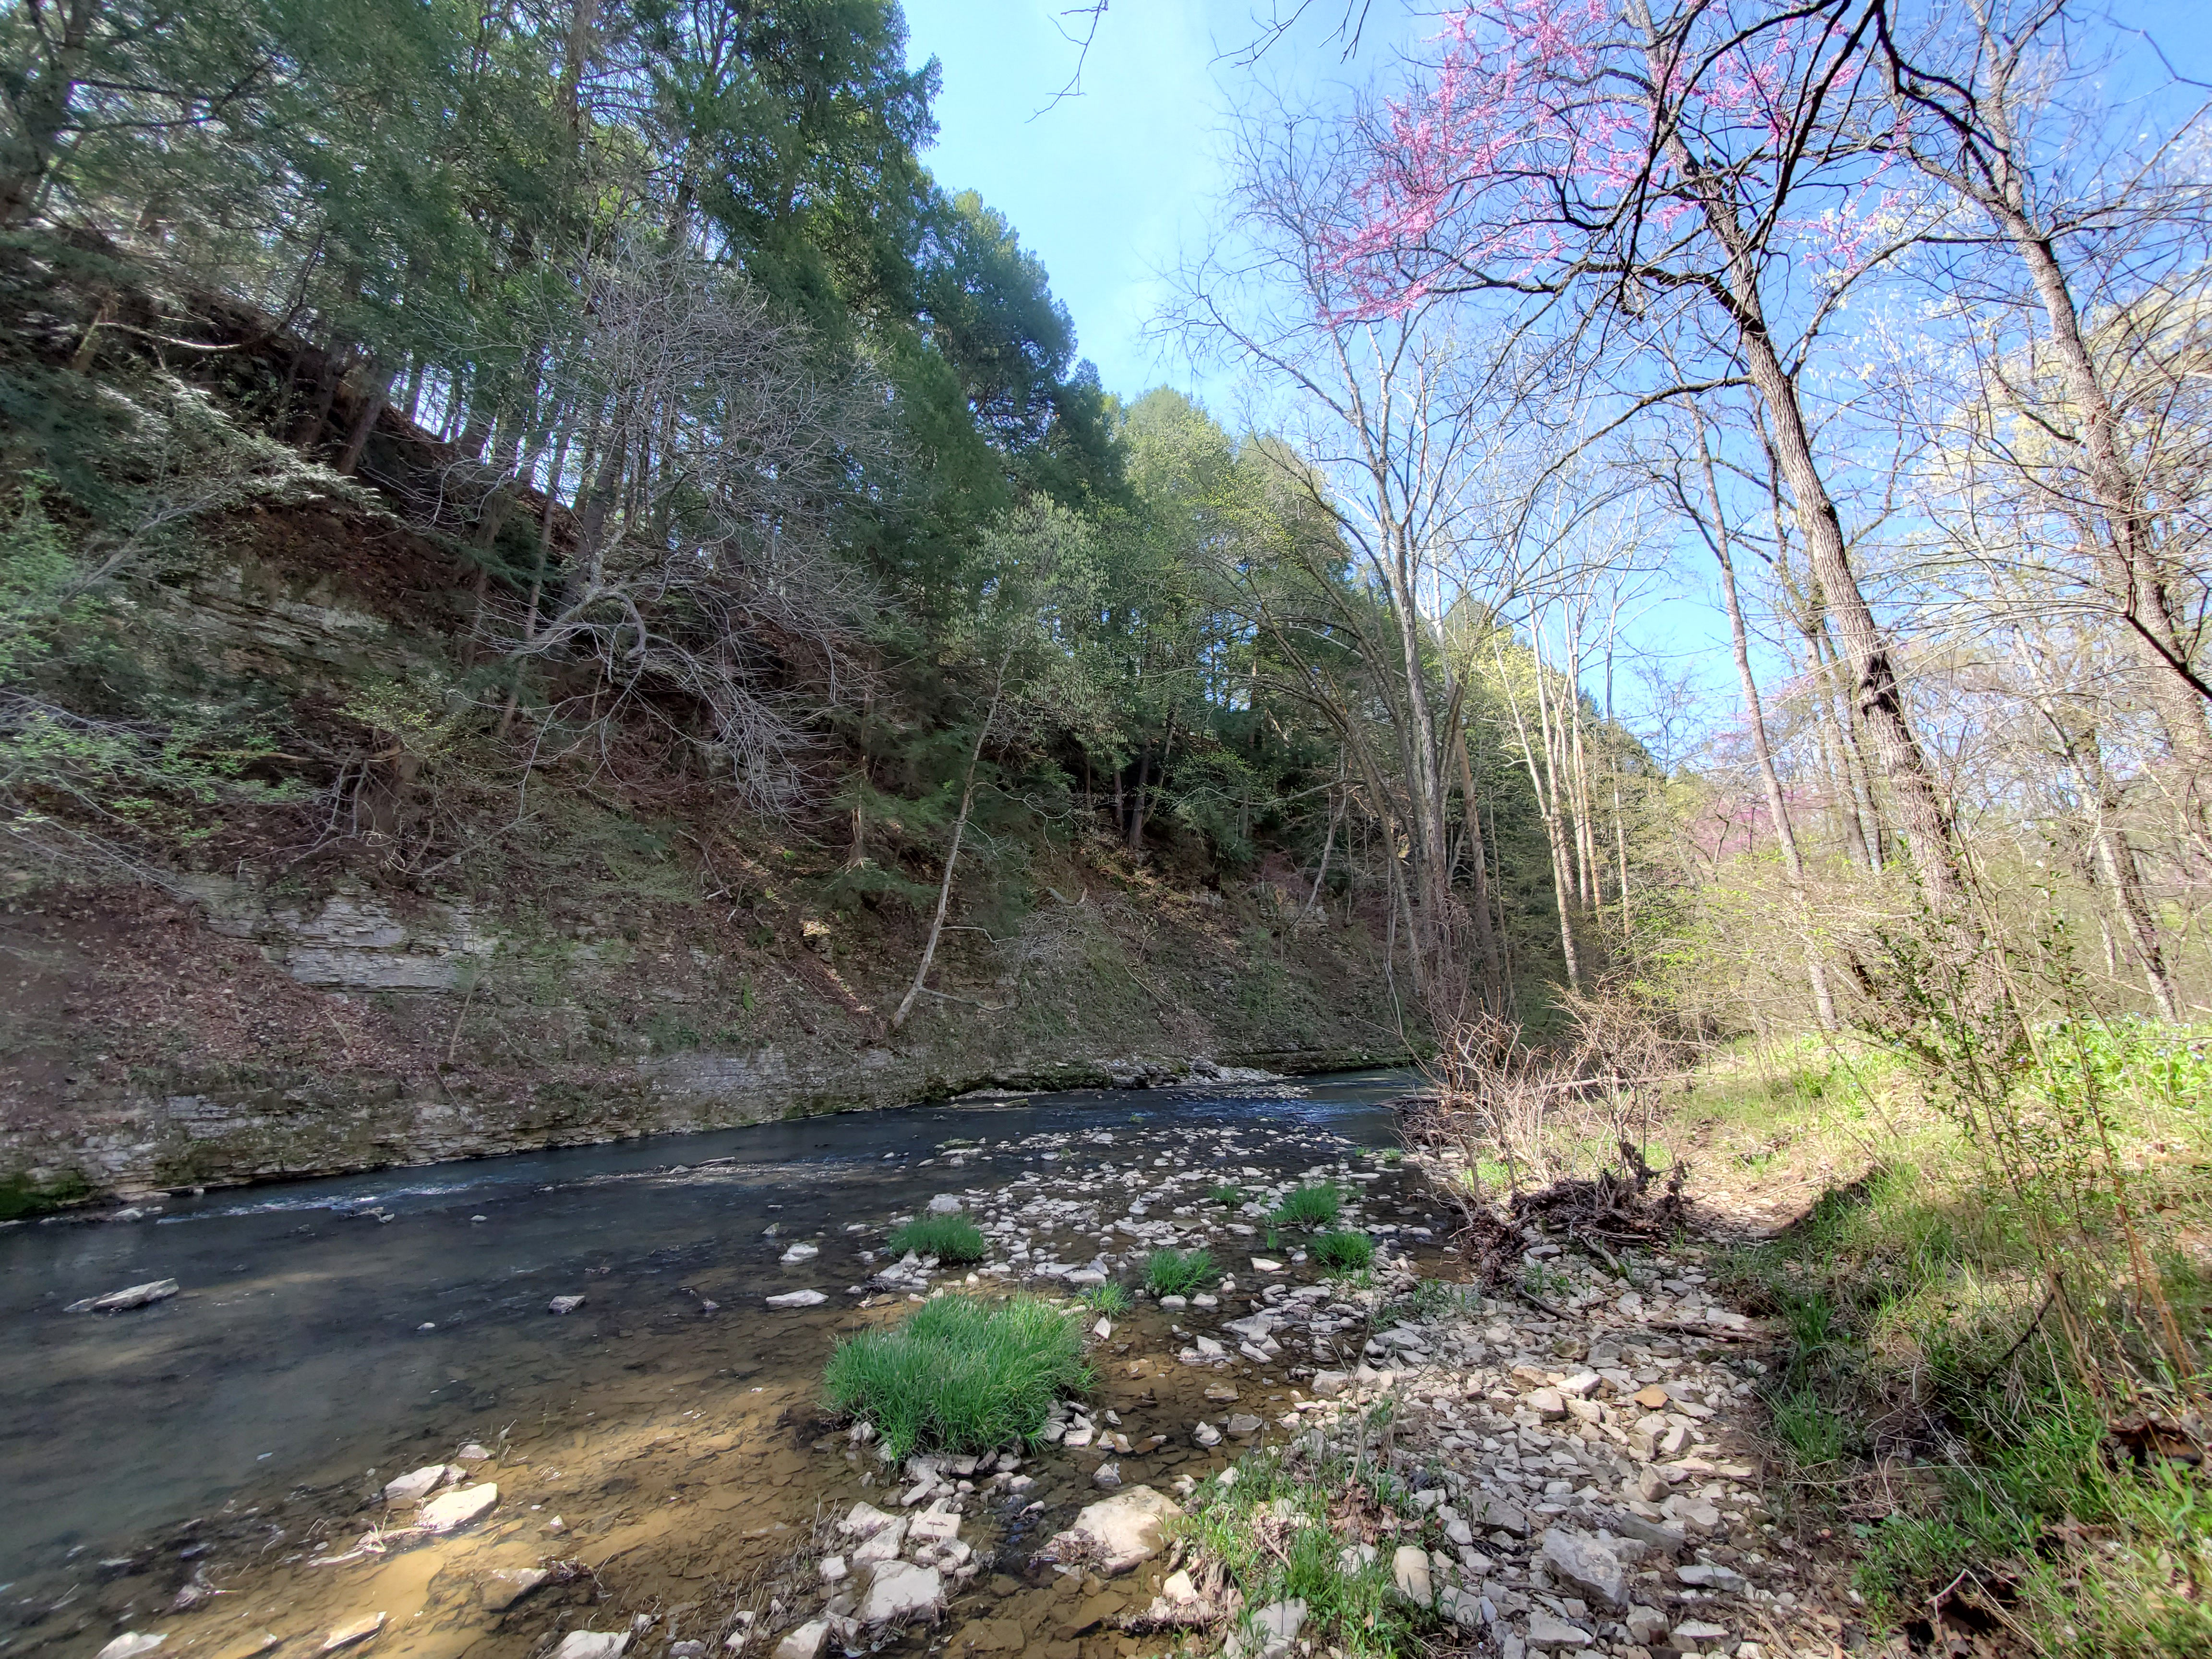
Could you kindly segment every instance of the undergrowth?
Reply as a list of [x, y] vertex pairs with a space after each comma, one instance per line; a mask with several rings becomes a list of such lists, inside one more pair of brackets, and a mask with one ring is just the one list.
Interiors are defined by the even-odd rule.
[[995, 1305], [969, 1297], [949, 1295], [933, 1299], [894, 1328], [872, 1330], [838, 1340], [824, 1374], [825, 1397], [831, 1409], [870, 1421], [895, 1459], [921, 1448], [975, 1453], [1032, 1441], [1044, 1428], [1054, 1401], [1063, 1393], [1081, 1391], [1091, 1384], [1078, 1324], [1070, 1316], [1036, 1297], [1019, 1297]]
[[[1307, 1459], [1270, 1450], [1248, 1455], [1237, 1465], [1233, 1484], [1209, 1481], [1199, 1488], [1178, 1530], [1195, 1545], [1200, 1559], [1219, 1565], [1243, 1593], [1246, 1614], [1284, 1599], [1302, 1601], [1307, 1608], [1304, 1631], [1317, 1653], [1334, 1650], [1353, 1659], [1419, 1651], [1422, 1630], [1434, 1627], [1433, 1615], [1396, 1595], [1391, 1565], [1393, 1543], [1414, 1540], [1419, 1534], [1392, 1511], [1407, 1495], [1403, 1481], [1382, 1462], [1342, 1452]], [[1372, 1560], [1359, 1560], [1353, 1540], [1378, 1540]]]
[[2014, 1632], [2043, 1653], [2136, 1658], [2212, 1654], [2212, 1492], [2202, 1464], [2203, 1417], [2212, 1273], [2187, 1241], [2212, 1222], [2206, 1033], [2131, 1022], [2075, 1022], [2036, 1029], [2024, 1059], [1979, 1098], [1972, 1124], [1890, 1072], [1871, 1090], [1863, 1065], [1814, 1061], [1759, 1092], [1737, 1079], [1707, 1119], [1789, 1157], [1850, 1121], [1871, 1164], [1856, 1181], [1829, 1189], [1780, 1240], [1723, 1257], [1719, 1275], [1735, 1297], [1781, 1323], [1786, 1338], [1765, 1402], [1796, 1493], [1844, 1523], [1858, 1545], [1857, 1586], [1876, 1613], [1895, 1622], [1926, 1621], [1933, 1610]]

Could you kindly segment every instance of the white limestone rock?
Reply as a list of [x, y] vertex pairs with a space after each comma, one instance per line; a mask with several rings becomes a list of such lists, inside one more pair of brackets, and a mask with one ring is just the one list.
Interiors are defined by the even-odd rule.
[[1150, 1486], [1138, 1485], [1081, 1510], [1073, 1526], [1053, 1539], [1053, 1549], [1061, 1559], [1095, 1559], [1108, 1576], [1124, 1572], [1159, 1553], [1164, 1547], [1164, 1525], [1182, 1516], [1181, 1507]]
[[487, 1482], [472, 1486], [453, 1488], [428, 1500], [416, 1511], [416, 1524], [425, 1531], [444, 1533], [462, 1529], [480, 1519], [496, 1505], [499, 1495], [497, 1485]]
[[944, 1608], [945, 1601], [942, 1577], [936, 1570], [899, 1560], [880, 1564], [870, 1577], [854, 1615], [862, 1624], [878, 1625], [908, 1622], [919, 1620], [933, 1621]]

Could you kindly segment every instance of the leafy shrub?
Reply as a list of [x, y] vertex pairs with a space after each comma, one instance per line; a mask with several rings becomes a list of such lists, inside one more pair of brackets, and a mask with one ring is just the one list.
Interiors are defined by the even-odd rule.
[[1332, 1225], [1339, 1217], [1342, 1201], [1341, 1193], [1333, 1185], [1322, 1184], [1298, 1188], [1285, 1195], [1270, 1213], [1269, 1221], [1275, 1225], [1318, 1229]]
[[1328, 1268], [1353, 1272], [1370, 1266], [1375, 1253], [1373, 1242], [1366, 1233], [1351, 1230], [1341, 1230], [1323, 1233], [1314, 1240], [1310, 1248], [1315, 1259]]
[[888, 1241], [890, 1249], [897, 1255], [910, 1251], [922, 1256], [933, 1256], [947, 1264], [966, 1264], [983, 1260], [987, 1245], [979, 1230], [965, 1216], [956, 1215], [925, 1215], [908, 1222], [894, 1231]]
[[869, 1419], [894, 1457], [902, 1458], [920, 1447], [976, 1453], [1036, 1439], [1060, 1393], [1085, 1389], [1091, 1381], [1076, 1322], [1037, 1297], [1020, 1297], [995, 1306], [970, 1297], [946, 1296], [932, 1300], [896, 1327], [868, 1331], [838, 1341], [824, 1374], [825, 1397], [832, 1409]]
[[1148, 1289], [1156, 1296], [1188, 1295], [1197, 1291], [1213, 1277], [1213, 1266], [1210, 1252], [1202, 1249], [1186, 1252], [1169, 1248], [1152, 1250], [1146, 1261], [1146, 1281]]

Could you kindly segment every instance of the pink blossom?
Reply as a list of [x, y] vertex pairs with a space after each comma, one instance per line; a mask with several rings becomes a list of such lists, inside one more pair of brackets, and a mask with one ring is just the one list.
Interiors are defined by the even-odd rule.
[[[1403, 315], [1433, 295], [1480, 283], [1546, 283], [1583, 259], [1642, 271], [1691, 258], [1710, 267], [1713, 251], [1702, 246], [1717, 213], [1755, 222], [1776, 197], [1808, 182], [1784, 177], [1784, 156], [1808, 75], [1832, 70], [1838, 46], [1814, 20], [1743, 18], [1747, 0], [1698, 11], [1692, 23], [1640, 36], [1607, 0], [1482, 0], [1448, 16], [1435, 42], [1437, 55], [1413, 86], [1370, 117], [1343, 222], [1322, 240], [1322, 265], [1343, 286], [1337, 319]], [[1881, 165], [1854, 155], [1820, 182], [1823, 206], [1781, 219], [1776, 229], [1822, 268], [1843, 269], [1861, 257], [1891, 198], [1875, 199]], [[1858, 66], [1847, 58], [1838, 81], [1847, 84]]]

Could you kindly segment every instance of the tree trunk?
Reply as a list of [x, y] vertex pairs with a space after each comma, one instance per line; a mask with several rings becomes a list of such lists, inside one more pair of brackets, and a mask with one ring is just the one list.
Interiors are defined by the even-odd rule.
[[1151, 769], [1152, 750], [1148, 743], [1141, 750], [1139, 765], [1126, 823], [1126, 840], [1128, 851], [1133, 854], [1140, 854], [1146, 814], [1146, 793]]
[[23, 76], [18, 65], [10, 133], [0, 142], [0, 228], [16, 228], [31, 218], [57, 152], [58, 137], [68, 118], [94, 21], [101, 9], [100, 0], [66, 0], [47, 9], [44, 37], [47, 57], [33, 76]]
[[[1887, 643], [1856, 580], [1838, 510], [1814, 453], [1796, 381], [1784, 364], [1765, 319], [1755, 250], [1721, 186], [1709, 184], [1701, 191], [1704, 220], [1727, 258], [1722, 277], [1743, 367], [1767, 414], [1775, 456], [1791, 496], [1823, 612], [1833, 617], [1852, 668], [1854, 699], [1869, 730], [1928, 903], [1938, 913], [1960, 923], [1968, 921], [1966, 885], [1957, 858], [1953, 821], [1913, 729]], [[1662, 143], [1667, 159], [1686, 180], [1705, 175], [1678, 131]], [[1664, 80], [1668, 68], [1655, 52], [1650, 66]]]
[[1475, 791], [1468, 750], [1468, 737], [1462, 721], [1455, 746], [1461, 775], [1462, 806], [1471, 859], [1474, 902], [1471, 908], [1478, 949], [1482, 957], [1485, 977], [1483, 988], [1485, 1007], [1502, 1016], [1504, 1012], [1505, 972], [1499, 943], [1498, 922], [1492, 913], [1486, 842], [1480, 820], [1480, 805]]
[[967, 765], [962, 795], [945, 864], [937, 904], [923, 952], [914, 979], [890, 1021], [893, 1030], [902, 1028], [923, 988], [942, 934], [959, 852], [972, 805], [981, 753], [997, 712], [1012, 650], [1010, 645], [999, 664], [990, 702], [978, 732]]
[[[1547, 790], [1547, 777], [1552, 775], [1548, 739], [1546, 744], [1546, 763], [1540, 772], [1518, 700], [1501, 655], [1498, 663], [1500, 679], [1506, 690], [1522, 756], [1547, 833], [1555, 902], [1558, 911], [1565, 969], [1571, 990], [1580, 993], [1583, 970], [1573, 926], [1567, 849], [1559, 823], [1556, 785]], [[1540, 654], [1535, 659], [1540, 695], [1543, 666]]]
[[372, 361], [365, 373], [365, 388], [358, 401], [355, 417], [333, 469], [342, 475], [351, 476], [359, 465], [374, 429], [388, 401], [389, 376], [380, 361]]
[[1883, 775], [1910, 843], [1908, 849], [1929, 902], [1939, 911], [1964, 918], [1966, 888], [1956, 857], [1954, 825], [1911, 725], [1887, 644], [1855, 577], [1837, 509], [1819, 471], [1792, 381], [1757, 314], [1757, 297], [1746, 281], [1737, 290], [1744, 314], [1740, 337], [1751, 380], [1769, 410], [1778, 452], [1825, 609], [1833, 617], [1851, 667], [1856, 708], [1872, 738]]
[[[1731, 542], [1702, 418], [1698, 426], [1699, 455], [1707, 494], [1713, 511], [1713, 548], [1719, 567], [1725, 611], [1730, 624], [1733, 653], [1753, 741], [1754, 755], [1794, 901], [1802, 917], [1808, 908], [1804, 868], [1791, 815], [1773, 760], [1771, 738], [1748, 651], [1748, 636], [1734, 570]], [[1805, 951], [1808, 978], [1822, 1030], [1835, 1030], [1838, 1023], [1832, 991], [1817, 948], [1808, 938]]]

